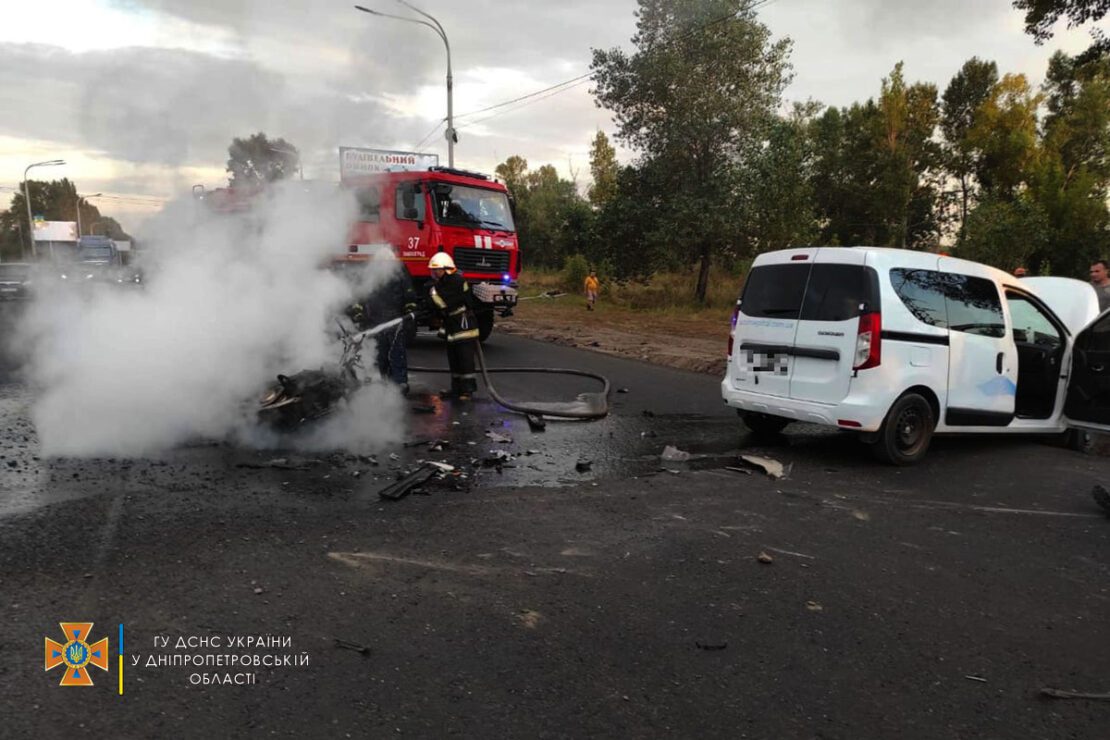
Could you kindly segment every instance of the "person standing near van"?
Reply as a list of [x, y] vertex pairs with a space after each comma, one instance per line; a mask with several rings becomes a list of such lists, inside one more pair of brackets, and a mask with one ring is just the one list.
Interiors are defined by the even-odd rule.
[[1098, 260], [1091, 265], [1090, 270], [1090, 281], [1094, 287], [1098, 296], [1100, 313], [1110, 307], [1110, 264], [1105, 260]]
[[472, 309], [472, 297], [468, 283], [458, 272], [452, 258], [444, 252], [438, 252], [431, 259], [428, 266], [434, 281], [429, 290], [430, 302], [442, 321], [443, 327], [441, 331], [447, 341], [447, 353], [452, 382], [451, 390], [440, 392], [443, 396], [465, 401], [477, 390], [476, 371], [476, 345], [479, 335], [478, 325]]
[[584, 285], [587, 302], [587, 310], [592, 311], [596, 302], [599, 289], [599, 281], [596, 274], [596, 270], [591, 270], [585, 280]]

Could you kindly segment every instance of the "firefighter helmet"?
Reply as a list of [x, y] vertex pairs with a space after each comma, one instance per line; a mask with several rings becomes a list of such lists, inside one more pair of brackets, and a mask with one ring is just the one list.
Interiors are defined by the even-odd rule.
[[443, 269], [451, 271], [457, 269], [450, 255], [444, 252], [437, 252], [430, 260], [428, 265], [429, 269]]

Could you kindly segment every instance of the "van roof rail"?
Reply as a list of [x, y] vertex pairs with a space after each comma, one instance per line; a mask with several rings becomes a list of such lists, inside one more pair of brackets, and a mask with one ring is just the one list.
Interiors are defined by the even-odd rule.
[[428, 171], [437, 172], [459, 176], [477, 178], [475, 179], [490, 180], [489, 176], [481, 173], [448, 167], [438, 166], [431, 166]]

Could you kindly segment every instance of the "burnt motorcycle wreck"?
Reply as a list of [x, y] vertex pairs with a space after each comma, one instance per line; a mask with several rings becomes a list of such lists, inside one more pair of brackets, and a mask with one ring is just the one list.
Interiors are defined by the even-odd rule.
[[370, 335], [366, 333], [354, 335], [340, 324], [340, 339], [344, 348], [339, 363], [312, 370], [303, 370], [293, 375], [277, 374], [277, 381], [264, 391], [259, 400], [257, 418], [260, 423], [279, 431], [289, 432], [329, 415], [364, 384], [359, 371], [364, 370], [361, 358], [363, 343]]

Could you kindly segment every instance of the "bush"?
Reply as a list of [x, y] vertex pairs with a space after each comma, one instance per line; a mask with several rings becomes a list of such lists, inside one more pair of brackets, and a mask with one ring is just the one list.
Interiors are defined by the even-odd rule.
[[590, 271], [590, 267], [588, 262], [585, 257], [579, 254], [568, 256], [564, 262], [562, 273], [562, 278], [563, 288], [569, 292], [581, 292], [583, 289], [584, 282]]

